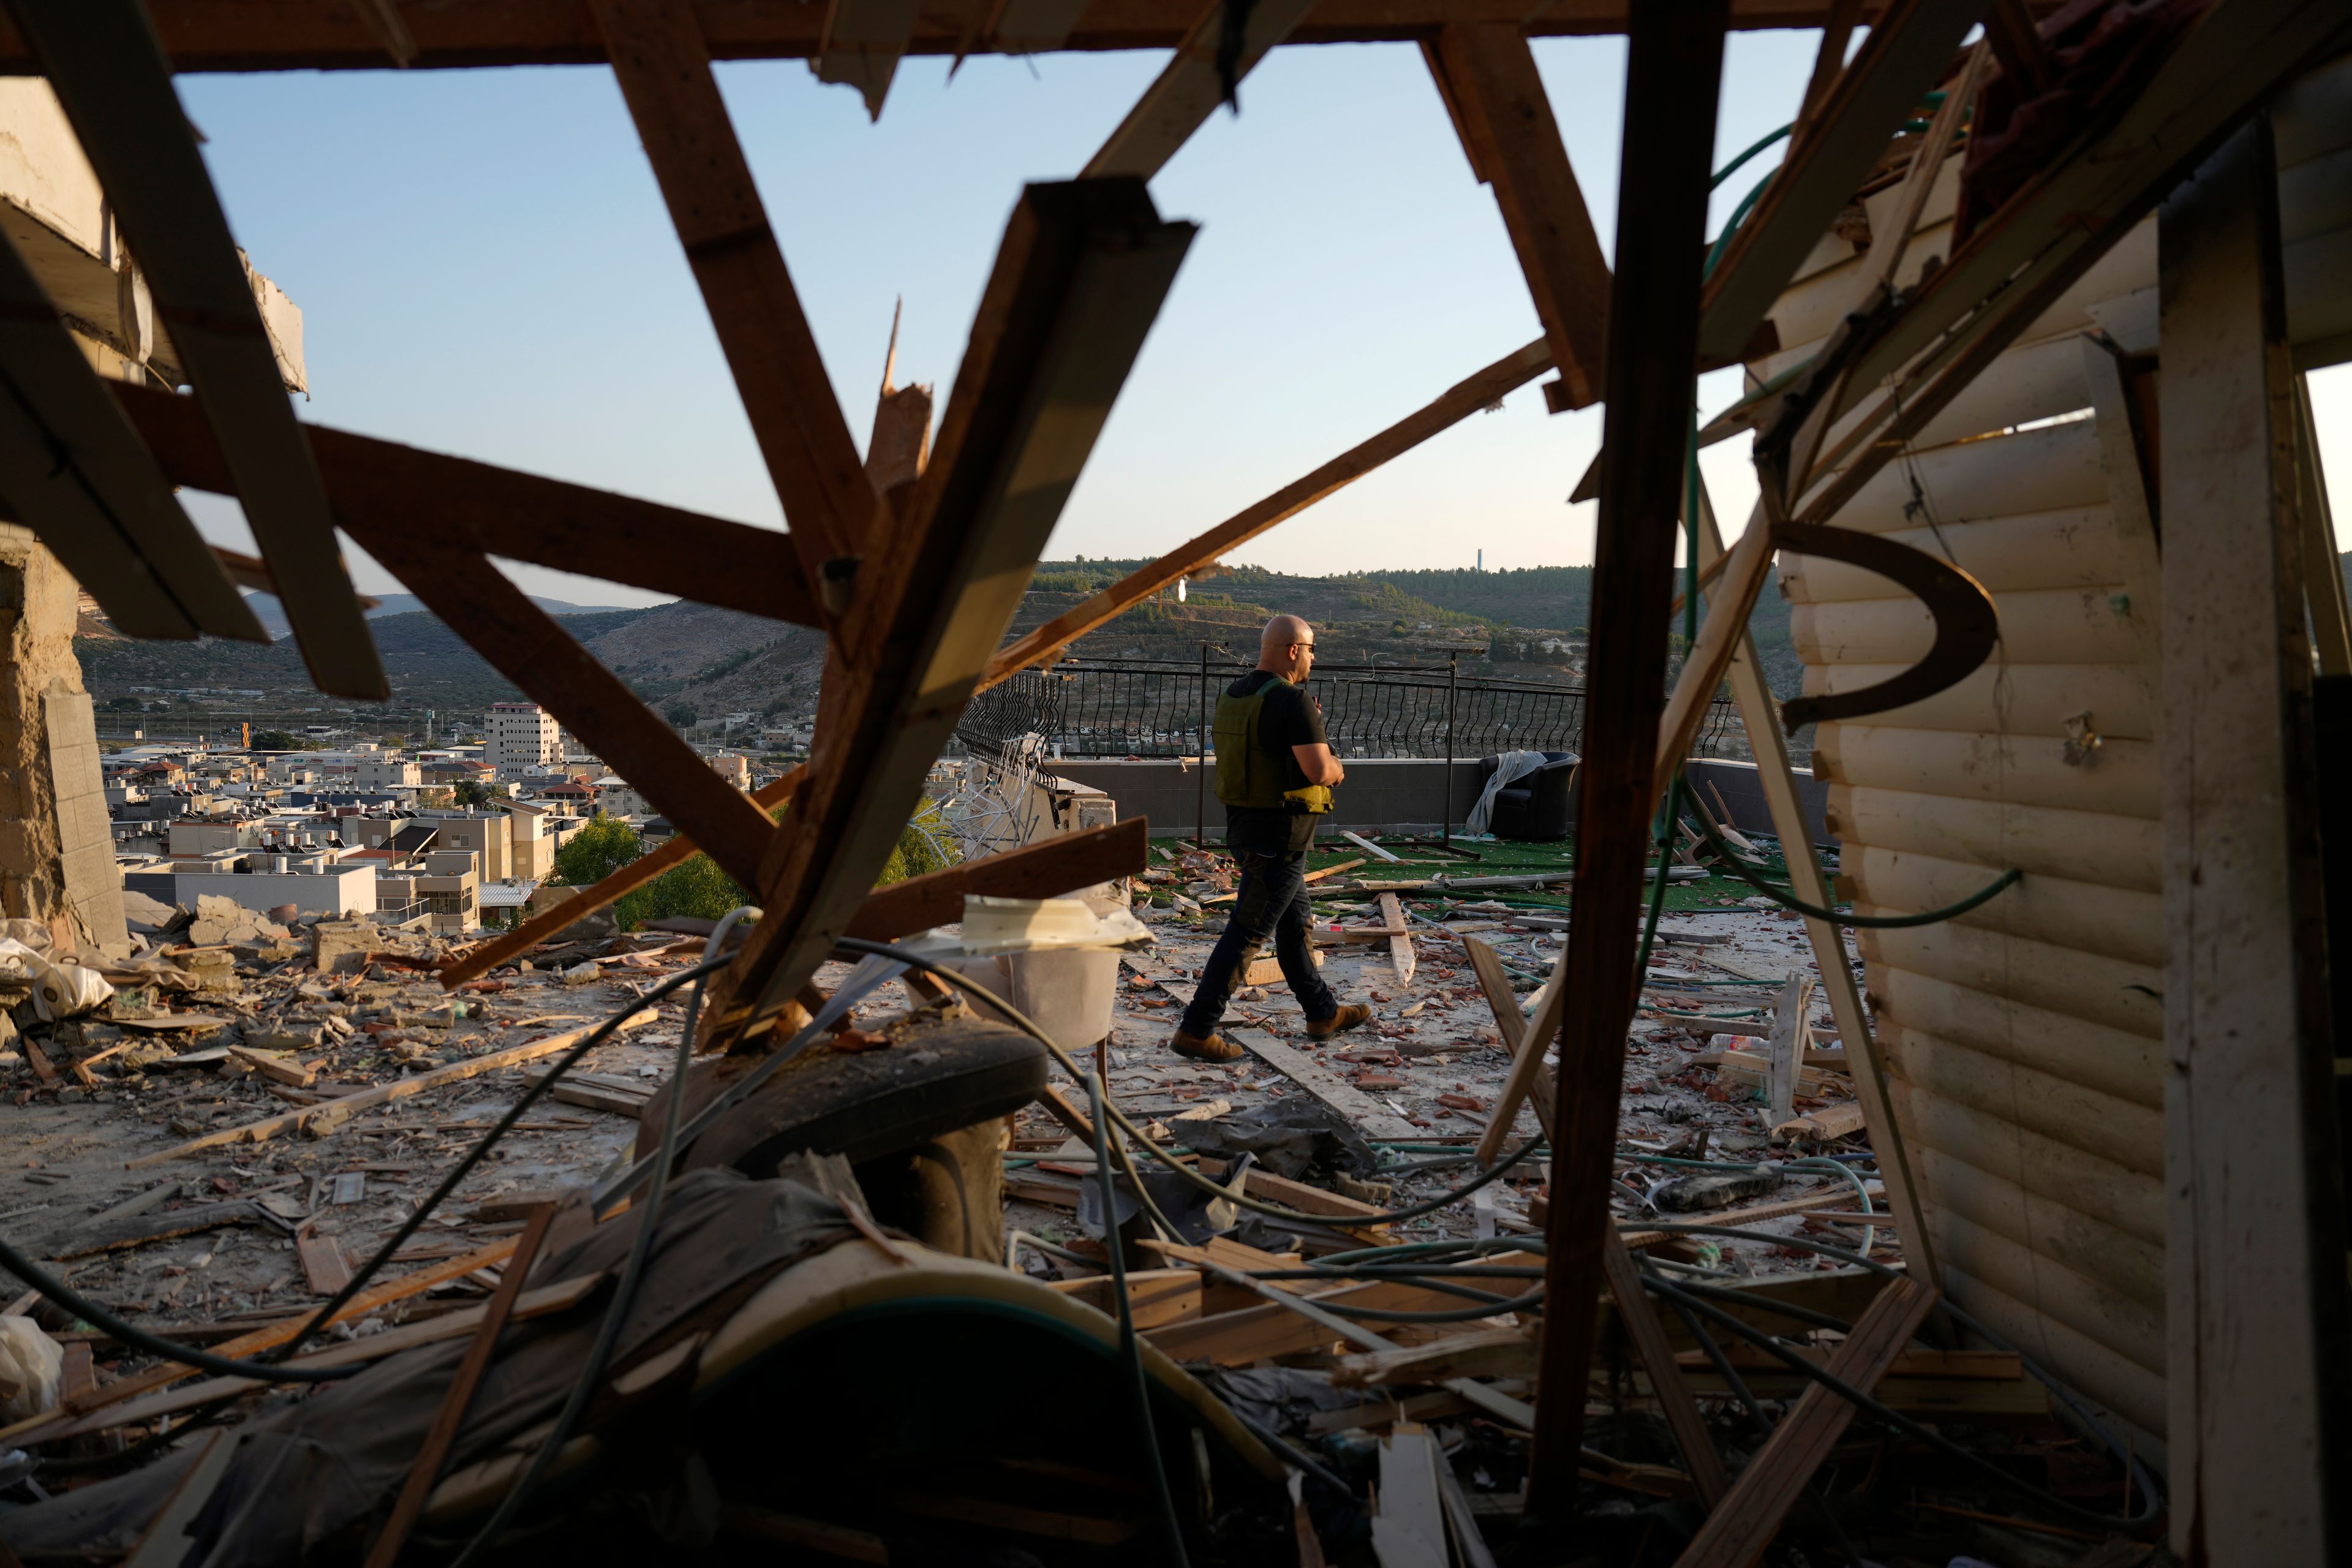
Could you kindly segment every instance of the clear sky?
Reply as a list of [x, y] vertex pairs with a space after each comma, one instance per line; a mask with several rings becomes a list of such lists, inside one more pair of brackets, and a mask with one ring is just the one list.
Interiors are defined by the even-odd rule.
[[[303, 309], [312, 420], [761, 524], [782, 521], [713, 333], [609, 70], [587, 68], [179, 78], [240, 243]], [[1540, 331], [1491, 195], [1475, 183], [1415, 47], [1373, 45], [1280, 48], [1243, 83], [1240, 116], [1219, 112], [1152, 184], [1160, 212], [1202, 227], [1047, 553], [1128, 557], [1156, 555], [1374, 432]], [[877, 125], [850, 89], [820, 85], [800, 61], [722, 65], [719, 77], [852, 430], [864, 444], [896, 300], [905, 300], [898, 378], [949, 387], [1005, 219], [1022, 183], [1074, 174], [1166, 61], [1160, 53], [971, 58], [950, 82], [945, 60], [905, 61]], [[1250, 545], [1235, 558], [1301, 574], [1397, 567], [1586, 563], [1591, 557], [1591, 509], [1564, 500], [1598, 447], [1600, 410], [1549, 417], [1533, 384]], [[1538, 40], [1536, 54], [1604, 247], [1613, 241], [1624, 45], [1602, 38]], [[1718, 122], [1718, 163], [1791, 117], [1812, 59], [1814, 34], [1734, 34]], [[1713, 447], [1705, 460], [1720, 510], [1735, 524], [1754, 494], [1741, 441]], [[533, 568], [514, 569], [531, 590], [583, 603], [643, 603], [653, 596]], [[2326, 446], [2352, 454], [2352, 384], [2315, 377]], [[233, 503], [191, 496], [201, 522], [224, 543], [244, 537]], [[1767, 154], [1717, 192], [1715, 225], [1772, 160]], [[379, 564], [354, 557], [362, 589], [399, 589]], [[1735, 372], [1702, 384], [1704, 407], [1736, 396]]]

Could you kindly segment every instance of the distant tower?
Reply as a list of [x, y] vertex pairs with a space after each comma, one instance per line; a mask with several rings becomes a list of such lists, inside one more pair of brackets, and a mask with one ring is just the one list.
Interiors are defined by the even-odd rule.
[[1483, 547], [1476, 551], [1476, 571], [1483, 574]]

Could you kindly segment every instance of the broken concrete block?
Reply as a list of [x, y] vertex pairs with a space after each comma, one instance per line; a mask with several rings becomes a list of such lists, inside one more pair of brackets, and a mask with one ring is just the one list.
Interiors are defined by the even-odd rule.
[[315, 968], [321, 973], [355, 973], [364, 968], [371, 954], [379, 949], [379, 930], [371, 922], [361, 921], [321, 921], [310, 928], [311, 948]]

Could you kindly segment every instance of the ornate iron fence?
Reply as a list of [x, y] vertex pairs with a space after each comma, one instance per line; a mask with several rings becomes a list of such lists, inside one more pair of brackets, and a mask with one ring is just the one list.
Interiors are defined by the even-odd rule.
[[[1071, 660], [1016, 676], [971, 701], [958, 730], [958, 737], [973, 754], [993, 758], [1026, 735], [1040, 735], [1046, 753], [1065, 757], [1174, 757], [1197, 755], [1216, 694], [1251, 667], [1235, 661]], [[1583, 690], [1580, 686], [1460, 677], [1450, 668], [1318, 665], [1311, 680], [1334, 751], [1345, 758], [1471, 758], [1507, 750], [1582, 751]], [[1748, 756], [1746, 734], [1728, 698], [1716, 700], [1693, 750], [1696, 756]]]

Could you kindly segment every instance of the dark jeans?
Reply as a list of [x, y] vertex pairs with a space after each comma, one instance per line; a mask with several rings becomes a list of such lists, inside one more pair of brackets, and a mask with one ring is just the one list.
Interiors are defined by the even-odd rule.
[[1226, 926], [1202, 973], [1198, 989], [1181, 1023], [1184, 1033], [1196, 1038], [1206, 1037], [1217, 1026], [1246, 966], [1271, 937], [1286, 980], [1310, 1022], [1330, 1018], [1338, 1010], [1338, 1003], [1313, 963], [1308, 934], [1313, 914], [1304, 881], [1305, 853], [1267, 854], [1237, 847], [1233, 852], [1241, 873], [1236, 900]]

